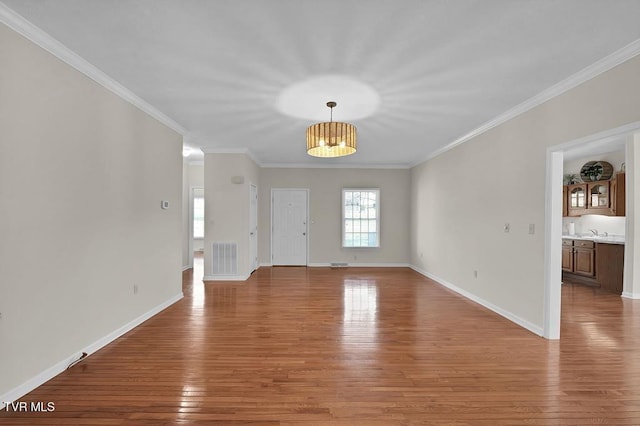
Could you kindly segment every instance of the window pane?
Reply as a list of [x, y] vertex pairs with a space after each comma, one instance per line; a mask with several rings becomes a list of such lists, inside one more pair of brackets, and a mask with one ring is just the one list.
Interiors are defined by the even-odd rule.
[[343, 192], [343, 247], [379, 247], [379, 241], [378, 230], [379, 222], [379, 207], [378, 203], [379, 197], [379, 190], [353, 190], [345, 189]]

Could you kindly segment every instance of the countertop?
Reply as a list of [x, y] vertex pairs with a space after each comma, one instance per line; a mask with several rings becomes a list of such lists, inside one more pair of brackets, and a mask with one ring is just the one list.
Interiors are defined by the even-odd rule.
[[625, 237], [621, 235], [595, 236], [588, 234], [577, 234], [573, 235], [563, 234], [561, 238], [565, 239], [582, 240], [586, 240], [593, 241], [597, 243], [617, 244], [624, 245], [625, 243]]

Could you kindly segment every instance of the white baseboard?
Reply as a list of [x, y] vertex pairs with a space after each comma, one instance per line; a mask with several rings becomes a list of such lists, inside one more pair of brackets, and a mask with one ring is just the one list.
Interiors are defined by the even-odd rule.
[[428, 278], [447, 288], [452, 290], [466, 298], [473, 301], [494, 312], [537, 335], [543, 336], [544, 332], [543, 328], [526, 320], [483, 299], [463, 289], [411, 264], [410, 268]]
[[631, 299], [640, 299], [640, 294], [636, 293], [627, 292], [623, 292], [621, 295], [621, 297]]
[[187, 270], [192, 268], [194, 266], [188, 265], [182, 267], [182, 272], [183, 272]]
[[260, 262], [259, 267], [271, 267], [274, 266], [270, 263], [261, 263]]
[[[336, 268], [357, 267], [368, 267], [373, 268], [380, 267], [407, 268], [412, 267], [406, 263], [347, 263], [347, 266], [340, 266]], [[332, 267], [331, 263], [310, 263], [306, 266], [311, 267]]]
[[112, 342], [121, 336], [178, 301], [184, 297], [182, 292], [176, 295], [145, 313], [119, 328], [93, 343], [62, 360], [23, 383], [0, 396], [0, 410], [4, 409], [6, 405], [5, 403], [15, 401], [22, 397], [59, 374], [66, 370], [69, 365], [80, 358], [83, 352], [90, 355], [105, 346]]
[[206, 275], [203, 277], [203, 281], [245, 281], [251, 276], [249, 275]]

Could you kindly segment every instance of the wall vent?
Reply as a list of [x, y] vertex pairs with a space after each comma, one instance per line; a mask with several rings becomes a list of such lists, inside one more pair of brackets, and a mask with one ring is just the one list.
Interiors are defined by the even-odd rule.
[[237, 275], [237, 243], [232, 243], [214, 242], [212, 245], [212, 275], [220, 276], [221, 275]]

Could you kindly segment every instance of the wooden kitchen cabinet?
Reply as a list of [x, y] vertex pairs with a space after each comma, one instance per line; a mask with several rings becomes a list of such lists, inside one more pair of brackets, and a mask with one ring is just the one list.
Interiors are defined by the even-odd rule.
[[625, 193], [626, 189], [625, 180], [625, 173], [619, 173], [610, 180], [590, 182], [563, 186], [563, 217], [572, 217], [581, 216], [587, 214], [595, 214], [611, 216], [625, 216]]
[[580, 216], [586, 213], [587, 205], [587, 184], [575, 184], [567, 186], [567, 196], [568, 212], [568, 216]]
[[573, 272], [573, 240], [567, 240], [563, 239], [562, 244], [562, 270], [568, 272]]
[[586, 277], [592, 278], [596, 275], [595, 252], [595, 245], [593, 241], [581, 240], [563, 239], [562, 254], [562, 271]]
[[595, 277], [596, 273], [595, 262], [595, 247], [593, 241], [574, 240], [574, 246], [573, 273], [584, 276], [591, 277]]
[[625, 216], [626, 214], [625, 208], [626, 186], [626, 177], [625, 173], [618, 173], [611, 181], [611, 214], [614, 216]]
[[602, 289], [612, 293], [621, 294], [623, 289], [624, 251], [624, 245], [618, 244], [596, 243], [596, 260], [597, 280]]
[[609, 215], [611, 210], [610, 181], [598, 181], [594, 182], [587, 183], [587, 194], [588, 198], [587, 203], [587, 209], [589, 214], [598, 214]]

